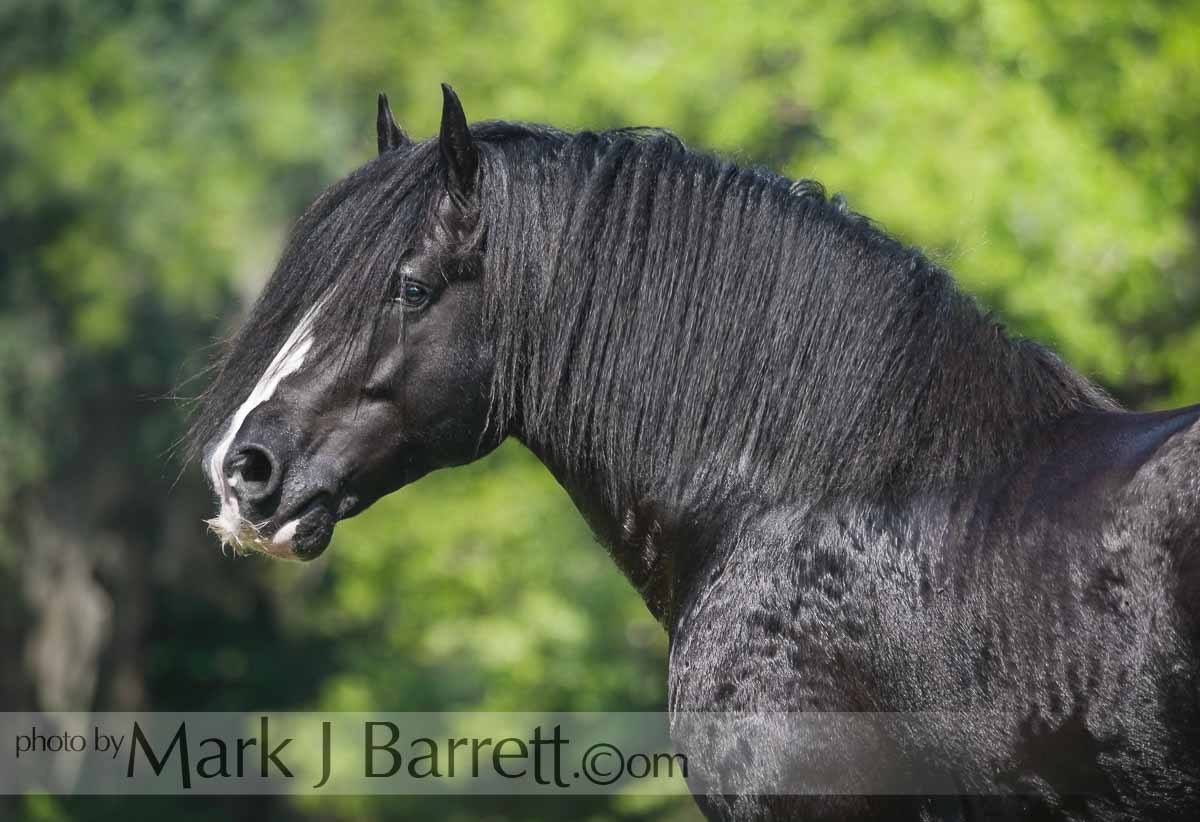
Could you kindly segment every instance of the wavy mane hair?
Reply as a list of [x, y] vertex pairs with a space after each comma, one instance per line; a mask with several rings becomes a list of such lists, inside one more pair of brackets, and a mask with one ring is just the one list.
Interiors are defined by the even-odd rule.
[[[703, 493], [732, 478], [769, 499], [828, 493], [901, 494], [1001, 465], [1043, 426], [1072, 411], [1115, 407], [1103, 393], [1034, 342], [1011, 338], [934, 264], [823, 193], [822, 187], [691, 151], [669, 133], [643, 129], [568, 134], [548, 127], [488, 121], [472, 128], [481, 156], [479, 248], [485, 296], [485, 322], [496, 353], [491, 415], [573, 475], [607, 477], [603, 492], [614, 511], [626, 500]], [[192, 428], [193, 454], [214, 436], [248, 393], [302, 315], [321, 302], [314, 328], [318, 356], [341, 357], [345, 379], [356, 379], [354, 349], [369, 342], [403, 254], [420, 233], [443, 189], [436, 140], [382, 154], [324, 192], [299, 220], [272, 277], [219, 364]]]

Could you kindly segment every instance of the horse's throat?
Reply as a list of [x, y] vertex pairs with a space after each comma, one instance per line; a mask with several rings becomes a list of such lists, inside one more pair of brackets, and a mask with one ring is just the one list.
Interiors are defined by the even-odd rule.
[[583, 477], [562, 469], [540, 448], [529, 446], [547, 467], [565, 490], [597, 540], [604, 546], [618, 567], [638, 592], [655, 618], [666, 627], [670, 628], [671, 603], [674, 586], [672, 579], [672, 549], [674, 541], [669, 530], [670, 519], [659, 504], [646, 500], [627, 500], [615, 508], [606, 501], [597, 477]]
[[665, 532], [663, 512], [654, 503], [642, 502], [627, 507], [623, 516], [618, 537], [608, 546], [614, 560], [637, 590], [651, 612], [665, 627], [670, 628], [674, 585], [671, 544], [669, 537]]

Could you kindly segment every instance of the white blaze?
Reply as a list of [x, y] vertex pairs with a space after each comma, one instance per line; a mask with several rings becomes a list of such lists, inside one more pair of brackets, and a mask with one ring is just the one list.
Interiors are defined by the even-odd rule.
[[[219, 496], [220, 508], [218, 516], [206, 522], [224, 544], [232, 544], [238, 551], [253, 547], [266, 548], [259, 536], [257, 525], [243, 518], [240, 513], [238, 502], [232, 491], [236, 478], [227, 481], [224, 475], [223, 465], [232, 442], [250, 413], [273, 396], [283, 379], [300, 370], [313, 343], [310, 333], [314, 317], [321, 304], [319, 303], [306, 313], [289, 336], [247, 398], [234, 414], [226, 431], [211, 455], [207, 468], [214, 488]], [[280, 528], [274, 541], [276, 545], [287, 544], [294, 535], [297, 523], [293, 521]]]

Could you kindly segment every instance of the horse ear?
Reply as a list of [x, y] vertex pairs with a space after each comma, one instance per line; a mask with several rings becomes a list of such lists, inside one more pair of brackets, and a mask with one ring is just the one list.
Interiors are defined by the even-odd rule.
[[444, 101], [439, 138], [439, 145], [446, 172], [446, 185], [451, 198], [457, 205], [462, 206], [474, 196], [479, 163], [478, 151], [473, 141], [461, 103], [452, 88], [448, 84], [442, 83]]
[[386, 93], [379, 93], [378, 98], [377, 121], [377, 137], [378, 151], [380, 155], [391, 150], [410, 145], [411, 141], [405, 133], [396, 122], [391, 111]]

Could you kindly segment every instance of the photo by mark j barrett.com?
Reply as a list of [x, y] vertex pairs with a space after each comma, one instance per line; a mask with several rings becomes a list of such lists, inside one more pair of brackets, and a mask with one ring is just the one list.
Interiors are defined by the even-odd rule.
[[[589, 792], [640, 781], [659, 781], [658, 791], [675, 794], [677, 781], [688, 777], [687, 757], [671, 751], [664, 732], [647, 735], [645, 719], [610, 715], [605, 723], [564, 717], [544, 719], [509, 714], [459, 718], [442, 715], [286, 715], [183, 714], [27, 716], [1, 715], [9, 739], [7, 776], [0, 775], [0, 790], [6, 793], [40, 790], [56, 793], [169, 793], [179, 791], [270, 793], [320, 792], [417, 793], [458, 790], [512, 793], [546, 790]], [[471, 721], [489, 731], [478, 734], [460, 733]], [[441, 780], [445, 787], [423, 786]]]

